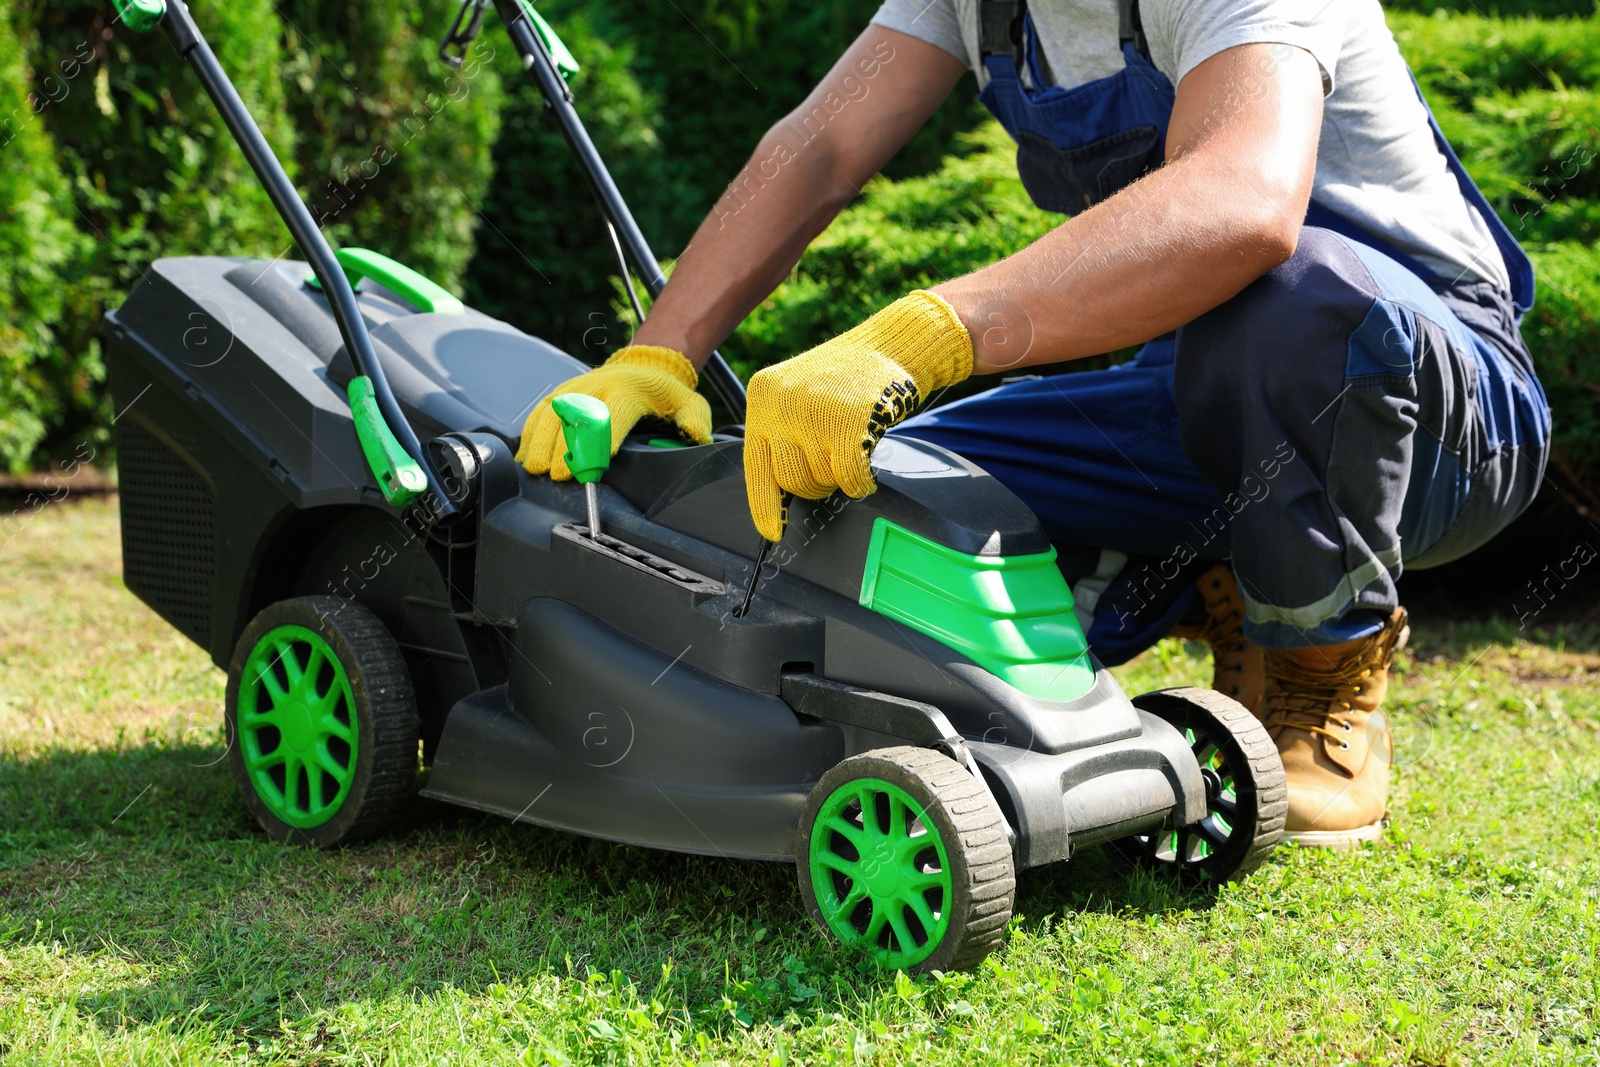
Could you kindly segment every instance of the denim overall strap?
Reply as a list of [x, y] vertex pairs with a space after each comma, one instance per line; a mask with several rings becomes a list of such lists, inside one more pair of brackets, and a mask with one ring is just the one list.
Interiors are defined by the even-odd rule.
[[[1122, 72], [1069, 89], [1045, 85], [1036, 36], [1025, 0], [980, 0], [980, 51], [989, 80], [979, 98], [1018, 143], [1018, 173], [1034, 202], [1042, 209], [1073, 214], [1103, 199], [1161, 164], [1175, 93], [1169, 80], [1149, 61], [1135, 0], [1122, 0], [1120, 41], [1126, 64]], [[1466, 202], [1477, 210], [1492, 234], [1510, 279], [1512, 302], [1517, 318], [1533, 306], [1535, 278], [1531, 261], [1468, 174], [1445, 137], [1413, 76], [1436, 142]], [[1380, 250], [1438, 290], [1461, 279], [1443, 278], [1387, 239], [1313, 199], [1308, 205], [1305, 225], [1327, 229]], [[1027, 67], [1032, 87], [1022, 85], [1020, 67]]]
[[[1438, 148], [1443, 155], [1465, 201], [1477, 211], [1490, 231], [1505, 266], [1510, 283], [1511, 302], [1517, 322], [1534, 305], [1535, 273], [1530, 259], [1471, 178], [1444, 135], [1413, 74], [1412, 81], [1425, 110]], [[1443, 277], [1377, 234], [1313, 200], [1308, 206], [1305, 224], [1331, 230], [1343, 236], [1376, 248], [1439, 291], [1460, 283], [1461, 277]]]
[[[1161, 164], [1175, 92], [1170, 82], [1139, 50], [1134, 39], [1123, 40], [1124, 68], [1115, 74], [1071, 88], [1045, 85], [1031, 17], [1021, 0], [980, 0], [980, 50], [989, 81], [978, 97], [1018, 143], [1018, 173], [1035, 204], [1044, 209], [1072, 215], [1108, 197]], [[1032, 85], [1023, 85], [1019, 65], [1027, 67]], [[1136, 17], [1127, 17], [1124, 24], [1136, 25]]]
[[1470, 176], [1446, 138], [1413, 73], [1412, 82], [1427, 114], [1437, 145], [1445, 157], [1465, 200], [1476, 209], [1489, 229], [1502, 256], [1510, 282], [1512, 302], [1518, 320], [1533, 306], [1535, 295], [1535, 273], [1531, 260]]

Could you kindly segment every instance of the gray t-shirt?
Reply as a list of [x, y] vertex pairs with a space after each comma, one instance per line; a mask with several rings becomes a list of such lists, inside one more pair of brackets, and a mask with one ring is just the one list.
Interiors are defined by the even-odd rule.
[[[1320, 203], [1384, 238], [1447, 280], [1483, 280], [1508, 289], [1506, 268], [1484, 219], [1463, 198], [1434, 137], [1378, 0], [1140, 0], [1139, 10], [1152, 62], [1177, 86], [1189, 71], [1220, 51], [1246, 43], [1282, 43], [1306, 49], [1321, 66], [1326, 97], [1312, 196]], [[1119, 71], [1124, 64], [1118, 37], [1119, 0], [1032, 0], [1029, 6], [1050, 80], [1069, 88]], [[934, 44], [973, 66], [982, 85], [987, 79], [978, 51], [978, 0], [885, 0], [872, 21]]]

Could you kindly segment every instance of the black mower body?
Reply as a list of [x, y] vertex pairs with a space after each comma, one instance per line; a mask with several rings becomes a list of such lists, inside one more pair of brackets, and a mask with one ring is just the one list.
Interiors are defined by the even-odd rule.
[[863, 575], [875, 527], [883, 521], [962, 554], [1019, 557], [1050, 550], [1036, 517], [999, 483], [960, 457], [919, 441], [889, 438], [875, 455], [879, 492], [862, 500], [796, 501], [785, 540], [769, 555], [748, 614], [738, 615], [760, 541], [745, 506], [741, 440], [729, 435], [700, 447], [663, 447], [638, 434], [626, 443], [599, 487], [603, 538], [588, 537], [582, 487], [527, 475], [511, 457], [531, 404], [585, 367], [556, 348], [481, 314], [420, 313], [394, 294], [365, 282], [357, 298], [394, 395], [422, 441], [443, 437], [472, 460], [460, 484], [462, 519], [433, 527], [385, 503], [363, 461], [343, 390], [354, 372], [327, 303], [299, 262], [177, 257], [159, 261], [107, 322], [108, 364], [117, 401], [126, 585], [225, 667], [249, 618], [272, 601], [315, 593], [370, 607], [398, 639], [417, 690], [431, 772], [424, 794], [524, 821], [651, 847], [738, 857], [793, 859], [800, 808], [821, 775], [848, 755], [893, 745], [933, 746], [978, 769], [1013, 831], [1017, 867], [1064, 860], [1076, 846], [1202, 819], [1206, 787], [1187, 740], [1169, 724], [1135, 708], [1097, 663], [1091, 689], [1066, 701], [1030, 696], [942, 641], [862, 604]]

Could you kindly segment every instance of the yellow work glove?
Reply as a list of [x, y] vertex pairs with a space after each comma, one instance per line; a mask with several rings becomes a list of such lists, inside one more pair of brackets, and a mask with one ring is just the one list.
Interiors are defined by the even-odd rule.
[[764, 369], [751, 378], [748, 393], [744, 457], [748, 499], [755, 526], [768, 541], [780, 540], [786, 520], [784, 493], [820, 500], [837, 488], [858, 499], [877, 488], [870, 467], [871, 452], [887, 430], [918, 410], [938, 390], [971, 376], [974, 351], [967, 331], [951, 305], [931, 292], [917, 289], [844, 334], [791, 359]]
[[703, 444], [711, 441], [711, 412], [707, 400], [694, 391], [699, 377], [687, 357], [669, 348], [635, 344], [618, 350], [601, 366], [565, 382], [537, 404], [525, 423], [516, 457], [531, 474], [549, 473], [554, 480], [567, 480], [573, 476], [564, 458], [566, 449], [560, 421], [550, 406], [554, 397], [573, 392], [589, 394], [604, 402], [611, 411], [612, 454], [643, 416], [654, 416], [673, 423], [690, 440]]

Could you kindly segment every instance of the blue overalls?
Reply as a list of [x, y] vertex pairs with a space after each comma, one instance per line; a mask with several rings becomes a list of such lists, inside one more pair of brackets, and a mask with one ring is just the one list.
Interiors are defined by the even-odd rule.
[[[1147, 343], [1131, 362], [1109, 370], [1053, 375], [1009, 384], [923, 413], [896, 431], [943, 445], [976, 461], [1038, 512], [1059, 552], [1095, 652], [1109, 665], [1131, 658], [1196, 610], [1194, 580], [1214, 560], [1231, 558], [1247, 607], [1246, 634], [1262, 648], [1291, 648], [1338, 643], [1375, 632], [1397, 603], [1396, 582], [1403, 563], [1422, 568], [1456, 559], [1487, 541], [1530, 503], [1543, 476], [1550, 430], [1548, 407], [1517, 327], [1534, 294], [1531, 263], [1466, 173], [1433, 121], [1434, 134], [1465, 197], [1491, 229], [1513, 284], [1510, 294], [1487, 282], [1452, 282], [1314, 201], [1294, 255], [1233, 298], [1173, 333]], [[1123, 0], [1123, 71], [1076, 88], [1044, 86], [1030, 17], [1020, 0], [979, 0], [987, 84], [979, 98], [1018, 142], [1018, 175], [1039, 207], [1071, 214], [1105, 198], [1161, 163], [1175, 90], [1148, 59], [1133, 2]]]

